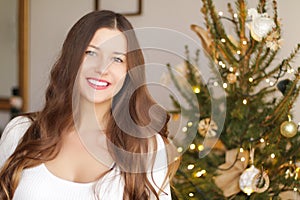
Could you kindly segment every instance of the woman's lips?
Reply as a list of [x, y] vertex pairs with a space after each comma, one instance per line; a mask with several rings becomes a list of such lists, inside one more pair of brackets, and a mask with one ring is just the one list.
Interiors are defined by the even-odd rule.
[[98, 90], [102, 90], [108, 88], [110, 84], [109, 82], [104, 80], [92, 78], [87, 78], [87, 81], [90, 86], [94, 89]]

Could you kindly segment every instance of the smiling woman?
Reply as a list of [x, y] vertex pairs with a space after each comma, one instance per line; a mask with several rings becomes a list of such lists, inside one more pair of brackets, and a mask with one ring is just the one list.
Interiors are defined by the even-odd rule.
[[176, 170], [179, 159], [172, 159], [169, 155], [172, 145], [168, 138], [168, 130], [167, 125], [169, 116], [165, 109], [157, 104], [151, 96], [146, 85], [144, 57], [131, 23], [123, 15], [107, 10], [91, 12], [79, 19], [70, 30], [62, 46], [60, 55], [51, 70], [49, 84], [46, 91], [45, 104], [41, 111], [22, 115], [13, 119], [6, 127], [0, 141], [0, 200], [7, 200], [72, 199], [76, 200], [97, 199], [136, 200], [171, 200], [170, 179]]
[[9, 97], [11, 96], [13, 87], [17, 87], [19, 91], [19, 94], [23, 100], [23, 104], [21, 110], [24, 111], [26, 110], [28, 102], [27, 92], [28, 84], [28, 38], [28, 22], [29, 0], [14, 0], [8, 1], [4, 0], [0, 0], [0, 45], [0, 67], [1, 71], [0, 75], [1, 80], [0, 89], [0, 111], [8, 111], [11, 107]]

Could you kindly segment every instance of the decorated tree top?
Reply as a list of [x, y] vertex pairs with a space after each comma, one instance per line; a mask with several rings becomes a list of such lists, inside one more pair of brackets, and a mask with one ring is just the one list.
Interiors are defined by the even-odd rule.
[[[284, 59], [277, 57], [282, 44], [281, 31], [281, 25], [278, 19], [276, 0], [270, 2], [272, 13], [268, 10], [266, 0], [259, 0], [256, 8], [249, 8], [245, 0], [236, 0], [235, 7], [228, 3], [228, 16], [216, 9], [213, 0], [202, 0], [202, 11], [205, 22], [205, 28], [198, 25], [191, 25], [192, 30], [199, 36], [202, 46], [212, 65], [220, 75], [221, 79], [213, 83], [222, 87], [226, 94], [226, 112], [223, 129], [211, 115], [210, 103], [213, 98], [208, 91], [209, 83], [205, 83], [196, 72], [198, 67], [191, 64], [190, 60], [186, 60], [185, 67], [186, 71], [185, 75], [192, 87], [199, 90], [193, 92], [197, 97], [200, 110], [200, 116], [198, 120], [198, 133], [193, 142], [195, 148], [189, 149], [182, 155], [183, 163], [176, 176], [178, 189], [190, 186], [194, 193], [204, 198], [204, 193], [208, 193], [209, 199], [218, 199], [222, 196], [230, 198], [238, 197], [242, 199], [251, 195], [252, 199], [259, 198], [265, 199], [272, 197], [277, 197], [285, 191], [296, 191], [300, 189], [298, 175], [300, 168], [296, 163], [300, 163], [300, 137], [297, 124], [293, 121], [291, 111], [300, 91], [299, 83], [300, 75], [300, 69], [291, 65], [300, 49], [300, 44], [297, 44], [290, 54]], [[205, 142], [210, 140], [214, 141], [211, 146], [213, 150], [204, 158], [198, 156], [206, 149]], [[170, 69], [171, 78], [182, 94], [186, 95], [175, 76]], [[173, 102], [175, 107], [182, 110], [188, 110], [181, 105], [172, 97]], [[198, 176], [194, 174], [204, 169], [206, 176]], [[228, 26], [223, 25], [225, 21], [229, 23], [232, 34], [228, 34]], [[212, 129], [221, 134], [211, 135]], [[213, 151], [216, 147], [224, 153]], [[293, 175], [286, 175], [288, 169]], [[193, 165], [193, 169], [187, 169], [189, 165]], [[208, 180], [216, 185], [209, 185]], [[233, 189], [227, 185], [234, 185]], [[196, 157], [200, 159], [195, 163]]]

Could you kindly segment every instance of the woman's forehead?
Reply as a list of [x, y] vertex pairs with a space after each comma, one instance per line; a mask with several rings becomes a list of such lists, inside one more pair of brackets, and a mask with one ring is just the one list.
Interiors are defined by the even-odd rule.
[[89, 46], [93, 46], [96, 48], [103, 50], [111, 50], [113, 51], [126, 53], [127, 47], [127, 41], [125, 36], [122, 32], [117, 29], [99, 28], [95, 33], [89, 45]]

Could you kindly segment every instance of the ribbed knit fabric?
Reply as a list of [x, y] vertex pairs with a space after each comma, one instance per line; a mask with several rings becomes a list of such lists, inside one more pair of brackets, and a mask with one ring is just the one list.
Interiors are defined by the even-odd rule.
[[[44, 164], [42, 164], [35, 167], [23, 170], [20, 182], [14, 195], [13, 200], [94, 200], [98, 199], [111, 200], [123, 200], [123, 193], [124, 183], [117, 166], [116, 166], [99, 181], [90, 183], [78, 183], [62, 179], [56, 176], [49, 171]], [[0, 141], [0, 168], [1, 168], [10, 155], [14, 152], [20, 140], [30, 125], [30, 120], [25, 117], [15, 117], [6, 127]], [[153, 177], [155, 184], [153, 183], [151, 174], [149, 172], [148, 177], [153, 186], [158, 190], [157, 186], [161, 186], [164, 180], [167, 170], [166, 164], [167, 158], [164, 143], [161, 137], [157, 137], [158, 147], [157, 146], [158, 151], [154, 166], [155, 171], [153, 173]], [[160, 193], [160, 200], [171, 200], [170, 188], [169, 183], [164, 189], [164, 193]]]

